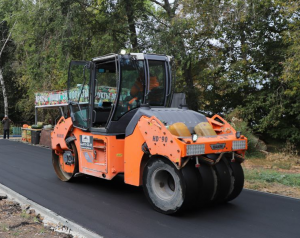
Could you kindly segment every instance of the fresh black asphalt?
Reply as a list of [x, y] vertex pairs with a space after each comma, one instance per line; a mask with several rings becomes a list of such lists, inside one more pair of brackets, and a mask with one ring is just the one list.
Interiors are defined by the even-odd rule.
[[8, 187], [35, 202], [78, 224], [107, 238], [152, 238], [156, 237], [173, 238], [252, 238], [264, 237], [269, 238], [300, 238], [300, 200], [262, 193], [246, 190], [235, 200], [227, 204], [190, 212], [175, 216], [169, 216], [158, 213], [151, 208], [146, 199], [141, 188], [124, 184], [122, 176], [120, 176], [111, 181], [88, 177], [82, 178], [75, 182], [69, 183], [62, 182], [57, 178], [52, 166], [51, 157], [51, 150], [43, 148], [6, 140], [0, 140], [0, 183]]

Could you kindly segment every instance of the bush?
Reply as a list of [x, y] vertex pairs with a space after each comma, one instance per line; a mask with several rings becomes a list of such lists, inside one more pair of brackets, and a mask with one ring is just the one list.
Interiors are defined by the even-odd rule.
[[247, 122], [239, 118], [239, 115], [237, 110], [235, 110], [227, 116], [227, 119], [231, 125], [235, 128], [236, 131], [240, 131], [242, 135], [244, 135], [248, 140], [248, 149], [246, 153], [246, 155], [251, 157], [255, 156], [262, 157], [263, 155], [260, 150], [267, 150], [267, 145], [256, 136], [254, 134], [250, 127], [249, 127]]

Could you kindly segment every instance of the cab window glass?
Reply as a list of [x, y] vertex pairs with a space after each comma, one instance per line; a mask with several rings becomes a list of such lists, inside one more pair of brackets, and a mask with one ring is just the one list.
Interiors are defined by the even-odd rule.
[[120, 95], [118, 103], [116, 112], [114, 116], [113, 120], [118, 120], [122, 115], [131, 110], [140, 106], [143, 101], [145, 89], [144, 62], [133, 59], [129, 57], [123, 57], [120, 62], [121, 67], [120, 72], [121, 80], [120, 91]]
[[147, 96], [146, 103], [149, 103], [150, 106], [162, 106], [164, 105], [165, 97], [166, 74], [165, 63], [164, 61], [157, 61], [149, 60], [149, 70], [150, 74], [149, 85], [149, 92]]
[[94, 105], [97, 106], [102, 106], [106, 104], [109, 105], [113, 104], [116, 98], [117, 91], [117, 87], [116, 82], [117, 82], [116, 77], [115, 61], [110, 61], [112, 62], [108, 62], [97, 64], [96, 69], [96, 76], [97, 82], [95, 86], [95, 98]]

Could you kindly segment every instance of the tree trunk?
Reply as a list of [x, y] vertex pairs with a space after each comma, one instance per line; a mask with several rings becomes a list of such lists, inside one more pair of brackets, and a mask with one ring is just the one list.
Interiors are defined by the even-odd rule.
[[[182, 38], [181, 40], [178, 41], [178, 50], [183, 51], [185, 51], [181, 54], [184, 59], [178, 59], [178, 67], [182, 69], [185, 82], [186, 82], [186, 91], [185, 89], [186, 97], [186, 102], [189, 108], [196, 111], [199, 109], [199, 91], [194, 85], [192, 71], [192, 63], [191, 59], [189, 59], [185, 58], [186, 47], [184, 42]], [[173, 6], [169, 3], [172, 2], [172, 1], [168, 0], [160, 1], [154, 0], [150, 0], [153, 2], [157, 4], [163, 8], [166, 12], [168, 17], [168, 20], [171, 24], [172, 22], [176, 16], [176, 11], [179, 5], [180, 1], [176, 0], [174, 0], [173, 2]]]
[[5, 85], [3, 77], [2, 69], [0, 65], [0, 83], [2, 90], [4, 101], [4, 114], [8, 116], [8, 101], [6, 91]]
[[4, 102], [4, 114], [8, 116], [8, 99], [7, 97], [5, 84], [3, 76], [3, 72], [1, 66], [1, 57], [4, 50], [10, 38], [12, 33], [12, 29], [13, 29], [16, 23], [17, 22], [15, 22], [11, 29], [11, 30], [4, 43], [0, 51], [0, 84], [2, 89]]
[[187, 88], [186, 93], [187, 93], [186, 97], [187, 95], [186, 101], [189, 108], [190, 109], [196, 111], [199, 109], [199, 97], [197, 88], [194, 87], [194, 85], [192, 73], [192, 63], [190, 60], [186, 62], [183, 67], [183, 73], [185, 80]]
[[132, 4], [133, 4], [132, 1], [131, 1], [125, 0], [127, 1], [124, 1], [126, 12], [129, 27], [130, 37], [130, 42], [132, 45], [133, 51], [138, 51], [138, 46], [137, 35], [135, 23], [134, 16], [134, 12]]

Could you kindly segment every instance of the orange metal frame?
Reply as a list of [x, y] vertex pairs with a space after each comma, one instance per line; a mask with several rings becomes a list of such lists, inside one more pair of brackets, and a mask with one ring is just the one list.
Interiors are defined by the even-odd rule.
[[[52, 148], [60, 157], [63, 164], [62, 155], [63, 151], [70, 150], [65, 141], [68, 136], [72, 136], [76, 137], [75, 144], [78, 152], [79, 172], [90, 175], [110, 180], [120, 173], [124, 173], [125, 183], [137, 186], [142, 184], [141, 180], [143, 171], [144, 159], [148, 159], [152, 156], [161, 156], [166, 158], [173, 162], [176, 167], [180, 168], [182, 164], [182, 158], [187, 157], [187, 145], [194, 144], [205, 144], [205, 154], [228, 152], [232, 151], [232, 142], [237, 140], [245, 140], [247, 145], [247, 138], [242, 136], [238, 139], [236, 137], [236, 131], [222, 118], [216, 115], [212, 118], [207, 118], [218, 136], [210, 137], [199, 137], [194, 143], [191, 137], [179, 137], [171, 134], [164, 124], [160, 120], [153, 116], [149, 118], [144, 116], [141, 117], [135, 129], [132, 134], [124, 139], [117, 139], [115, 135], [108, 136], [106, 135], [96, 135], [89, 132], [84, 132], [77, 128], [72, 127], [72, 123], [71, 118], [64, 119], [62, 116], [51, 135], [52, 141]], [[92, 142], [92, 148], [87, 148], [80, 142], [83, 136], [89, 138]], [[212, 150], [211, 145], [219, 143], [225, 144], [223, 149]], [[149, 151], [149, 156], [145, 156], [142, 146], [145, 142]], [[245, 150], [235, 151], [243, 156], [247, 147]], [[66, 166], [66, 173], [72, 168]], [[221, 123], [215, 120], [218, 119]]]

